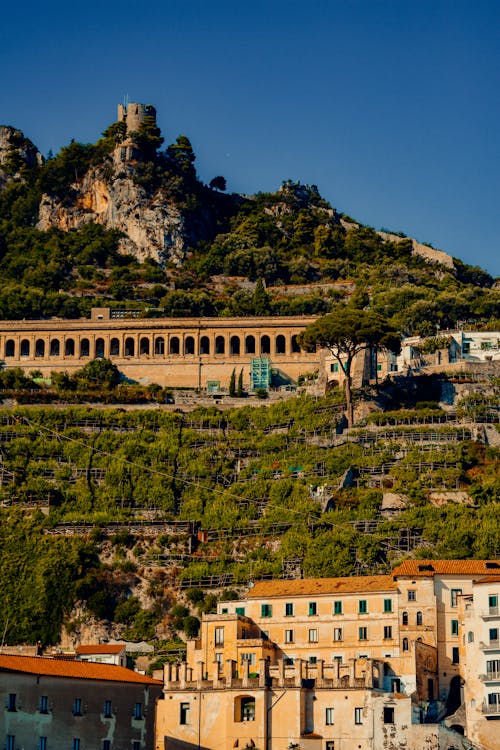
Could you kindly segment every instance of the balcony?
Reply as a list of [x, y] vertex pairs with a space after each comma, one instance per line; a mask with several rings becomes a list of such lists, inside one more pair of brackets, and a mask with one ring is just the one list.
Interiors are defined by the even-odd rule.
[[483, 714], [489, 716], [500, 716], [500, 703], [495, 703], [493, 704], [483, 704], [481, 709]]
[[500, 609], [497, 605], [497, 607], [489, 607], [488, 609], [481, 612], [481, 619], [486, 620], [500, 617]]
[[479, 674], [479, 679], [484, 682], [496, 682], [500, 681], [500, 672], [496, 671], [494, 672], [488, 672], [484, 674]]
[[491, 640], [487, 643], [480, 641], [479, 646], [480, 649], [484, 651], [494, 650], [498, 650], [500, 647], [500, 640], [496, 639], [497, 640]]

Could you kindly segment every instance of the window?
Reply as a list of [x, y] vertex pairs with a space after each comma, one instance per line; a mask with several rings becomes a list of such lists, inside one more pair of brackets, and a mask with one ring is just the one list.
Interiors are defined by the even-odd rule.
[[409, 643], [408, 638], [403, 638], [402, 641], [402, 648], [403, 652], [405, 652], [409, 651]]
[[457, 589], [451, 589], [451, 607], [457, 607], [458, 601], [458, 596], [462, 594], [462, 589], [455, 588]]
[[394, 723], [394, 707], [390, 706], [385, 706], [383, 710], [383, 720], [384, 724], [393, 723]]
[[221, 652], [216, 652], [215, 655], [215, 660], [217, 663], [219, 668], [219, 672], [222, 668], [223, 664], [223, 653]]
[[455, 664], [459, 664], [459, 648], [457, 647], [453, 647], [452, 650], [452, 663]]
[[362, 719], [363, 713], [363, 709], [360, 707], [356, 707], [354, 711], [354, 715], [355, 725], [359, 725], [363, 723]]
[[48, 696], [42, 696], [44, 695], [40, 696], [39, 707], [39, 712], [43, 714], [47, 714], [48, 712]]
[[308, 613], [310, 616], [318, 614], [317, 613], [317, 603], [315, 602], [310, 602], [309, 604]]
[[363, 614], [367, 613], [367, 601], [365, 600], [359, 600], [358, 605], [358, 613]]
[[285, 616], [293, 616], [294, 612], [294, 607], [293, 603], [285, 603]]
[[335, 750], [335, 741], [333, 740], [329, 740], [331, 741], [326, 741], [325, 746], [325, 750]]
[[228, 614], [228, 608], [226, 607], [221, 609], [221, 614]]
[[15, 735], [7, 735], [6, 740], [6, 750], [15, 750]]
[[16, 694], [8, 694], [7, 705], [7, 711], [13, 712], [16, 711]]
[[384, 607], [383, 609], [384, 613], [388, 613], [392, 612], [392, 599], [384, 599]]
[[190, 722], [190, 704], [187, 702], [180, 702], [180, 725], [188, 725]]
[[330, 371], [333, 373], [338, 373], [339, 371], [339, 364], [337, 363], [331, 363], [330, 366]]
[[294, 631], [291, 629], [287, 630], [285, 630], [285, 643], [293, 643], [294, 641]]
[[499, 633], [498, 628], [490, 628], [489, 631], [489, 637], [490, 643], [493, 642], [498, 642], [498, 635]]
[[341, 615], [342, 613], [342, 601], [334, 601], [334, 614], [337, 615]]
[[112, 714], [112, 704], [111, 700], [105, 700], [104, 702], [103, 713], [105, 718], [111, 718]]
[[407, 627], [409, 618], [408, 617], [408, 612], [406, 611], [405, 610], [402, 614], [402, 625]]
[[452, 618], [451, 623], [451, 635], [454, 636], [458, 636], [459, 630], [459, 625], [458, 620]]
[[309, 643], [317, 643], [318, 641], [318, 630], [316, 629], [309, 629], [308, 636]]
[[474, 635], [473, 631], [469, 631], [468, 634], [468, 642], [470, 643], [474, 642]]
[[489, 595], [488, 599], [489, 613], [490, 614], [498, 614], [498, 595]]
[[140, 741], [133, 741], [132, 744], [132, 750], [141, 750], [141, 745]]
[[334, 633], [333, 640], [336, 641], [342, 641], [342, 628], [334, 628]]
[[111, 750], [111, 742], [109, 739], [105, 739], [102, 743], [102, 750]]
[[247, 653], [242, 653], [241, 656], [241, 662], [249, 662], [250, 665], [255, 665], [256, 663], [256, 654], [251, 652]]
[[325, 724], [329, 726], [334, 725], [334, 708], [332, 707], [328, 707], [330, 708], [326, 708], [325, 717]]
[[242, 697], [241, 700], [241, 709], [240, 720], [243, 722], [255, 721], [255, 699], [251, 697]]
[[423, 622], [423, 616], [421, 611], [418, 611], [416, 614], [416, 625], [418, 626], [422, 626]]
[[76, 716], [81, 716], [82, 714], [82, 699], [80, 698], [75, 698], [73, 702], [73, 715]]
[[142, 705], [143, 704], [139, 702], [135, 702], [134, 707], [133, 718], [139, 720], [143, 718]]
[[224, 645], [224, 628], [222, 627], [216, 627], [214, 631], [215, 644], [216, 646], [220, 646]]
[[367, 640], [367, 627], [359, 627], [359, 640]]
[[384, 626], [384, 639], [392, 639], [392, 626]]
[[317, 657], [315, 656], [310, 656], [309, 659], [309, 664], [314, 665], [318, 664], [317, 663]]
[[416, 601], [416, 590], [408, 590], [407, 595], [407, 600], [410, 601]]
[[80, 750], [80, 738], [73, 738], [72, 743], [72, 750]]
[[494, 674], [496, 675], [500, 674], [500, 659], [495, 659], [493, 660], [487, 660], [486, 665], [486, 670], [488, 675]]
[[262, 604], [261, 607], [261, 617], [271, 617], [272, 615], [272, 605], [268, 604]]
[[40, 736], [38, 742], [38, 750], [47, 750], [47, 737], [43, 736]]

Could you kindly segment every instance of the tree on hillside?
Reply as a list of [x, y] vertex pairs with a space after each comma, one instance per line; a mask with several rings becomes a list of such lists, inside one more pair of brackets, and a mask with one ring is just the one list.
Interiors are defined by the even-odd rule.
[[328, 349], [338, 362], [345, 374], [345, 390], [347, 406], [347, 416], [349, 425], [353, 425], [352, 382], [352, 367], [355, 356], [360, 352], [366, 349], [388, 350], [394, 353], [400, 352], [400, 335], [393, 327], [389, 325], [381, 315], [373, 312], [340, 305], [335, 311], [327, 314], [308, 326], [298, 337], [299, 342], [302, 347], [309, 351], [313, 350], [318, 347]]
[[221, 175], [215, 177], [210, 181], [209, 186], [211, 189], [215, 189], [219, 191], [225, 191], [227, 186], [226, 179]]

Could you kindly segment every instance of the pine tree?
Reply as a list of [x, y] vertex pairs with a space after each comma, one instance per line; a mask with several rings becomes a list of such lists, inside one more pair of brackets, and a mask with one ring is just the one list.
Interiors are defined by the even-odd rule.
[[253, 295], [252, 302], [254, 310], [254, 314], [257, 316], [265, 315], [269, 314], [270, 308], [270, 301], [269, 296], [266, 291], [262, 279], [258, 277]]

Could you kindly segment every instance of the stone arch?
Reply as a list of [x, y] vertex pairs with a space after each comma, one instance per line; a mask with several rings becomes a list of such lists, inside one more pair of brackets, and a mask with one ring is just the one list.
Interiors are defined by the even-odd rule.
[[80, 357], [89, 357], [90, 355], [90, 343], [88, 338], [84, 338], [80, 340]]
[[135, 342], [133, 338], [128, 336], [125, 340], [124, 349], [124, 356], [127, 357], [131, 357], [135, 356]]
[[409, 649], [409, 641], [406, 637], [402, 639], [402, 650], [403, 652], [407, 652]]
[[240, 349], [241, 345], [239, 336], [233, 335], [230, 339], [230, 355], [239, 355], [240, 353]]
[[172, 355], [178, 355], [180, 352], [180, 346], [179, 339], [177, 336], [173, 336], [170, 338], [169, 345], [169, 353]]
[[404, 626], [407, 626], [409, 621], [408, 611], [403, 611], [402, 616], [402, 620], [401, 624]]
[[58, 357], [60, 354], [60, 343], [58, 339], [52, 339], [50, 343], [50, 356], [54, 356]]
[[140, 338], [139, 349], [139, 354], [142, 356], [149, 356], [150, 352], [150, 341], [148, 337], [142, 337]]
[[70, 338], [67, 338], [65, 342], [65, 356], [69, 356], [73, 357], [75, 354], [75, 344], [74, 339]]
[[301, 348], [299, 344], [297, 339], [297, 335], [292, 335], [291, 340], [291, 352], [294, 353], [299, 353], [301, 352]]
[[261, 355], [264, 354], [270, 354], [271, 352], [271, 346], [270, 337], [267, 335], [263, 335], [262, 337], [261, 335], [260, 347], [260, 351]]
[[247, 335], [245, 338], [245, 354], [255, 354], [256, 350], [255, 336], [251, 335]]
[[275, 345], [275, 353], [278, 354], [285, 354], [286, 352], [286, 340], [284, 335], [280, 334], [276, 336]]
[[97, 338], [95, 342], [95, 358], [104, 358], [105, 348], [105, 343], [103, 338]]
[[155, 338], [154, 347], [154, 354], [157, 355], [164, 355], [165, 351], [165, 342], [164, 337], [160, 336]]
[[110, 356], [119, 356], [120, 350], [120, 342], [118, 338], [115, 337], [110, 340]]
[[26, 357], [30, 356], [30, 344], [29, 340], [25, 339], [22, 339], [20, 345], [20, 356], [26, 356]]
[[15, 344], [14, 340], [10, 339], [9, 338], [6, 342], [5, 349], [5, 357], [14, 357], [15, 355]]
[[418, 626], [422, 626], [423, 622], [423, 615], [421, 611], [417, 611], [416, 616], [416, 625]]
[[195, 351], [195, 341], [193, 336], [188, 336], [185, 338], [184, 345], [184, 354], [187, 355], [194, 355]]
[[215, 354], [225, 354], [225, 340], [224, 336], [217, 336], [215, 342]]
[[37, 339], [35, 345], [35, 357], [44, 357], [45, 355], [45, 341], [42, 339]]
[[200, 355], [209, 355], [210, 353], [210, 340], [208, 336], [202, 336], [200, 340]]

